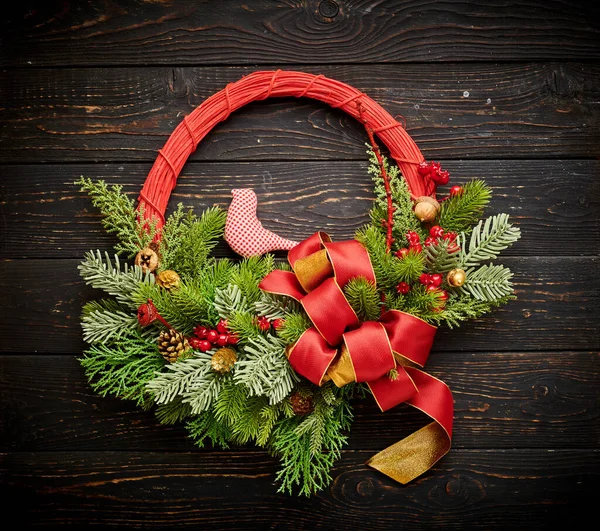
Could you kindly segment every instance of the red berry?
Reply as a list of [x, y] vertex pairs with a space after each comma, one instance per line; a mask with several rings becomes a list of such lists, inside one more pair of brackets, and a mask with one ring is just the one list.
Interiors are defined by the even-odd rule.
[[418, 172], [421, 176], [425, 176], [429, 174], [431, 170], [430, 164], [428, 162], [424, 161], [419, 164], [418, 168]]
[[443, 280], [443, 276], [440, 274], [436, 273], [431, 275], [431, 285], [437, 287], [441, 286]]
[[430, 275], [426, 273], [422, 273], [419, 278], [419, 282], [424, 285], [426, 285], [429, 283]]
[[461, 186], [455, 185], [456, 186], [452, 186], [449, 193], [450, 197], [458, 196], [462, 195], [464, 190], [463, 189]]
[[396, 286], [396, 290], [398, 294], [402, 294], [403, 295], [407, 294], [410, 290], [410, 285], [405, 282], [401, 282]]
[[445, 301], [447, 300], [449, 296], [447, 292], [444, 290], [440, 290], [440, 293], [438, 297], [441, 300]]
[[208, 331], [206, 338], [209, 342], [213, 344], [217, 342], [219, 335], [218, 331], [213, 329]]
[[449, 173], [450, 172], [441, 170], [437, 172], [437, 177], [436, 182], [441, 185], [445, 185], [448, 184], [449, 180]]
[[188, 342], [193, 349], [198, 350], [200, 349], [200, 344], [203, 340], [200, 339], [196, 337], [190, 337], [189, 339], [188, 337]]
[[430, 236], [434, 238], [440, 238], [444, 235], [444, 231], [442, 227], [438, 225], [434, 225], [436, 226], [431, 227], [429, 231]]
[[276, 318], [278, 319], [274, 319], [272, 323], [273, 328], [277, 330], [281, 329], [285, 324], [285, 319], [281, 318]]
[[443, 239], [450, 242], [454, 242], [455, 241], [457, 237], [457, 233], [453, 232], [448, 232], [443, 235]]
[[209, 330], [206, 326], [201, 325], [197, 325], [194, 329], [194, 334], [197, 338], [201, 339], [205, 339]]
[[220, 346], [224, 346], [228, 344], [228, 334], [219, 334], [218, 338], [216, 343]]
[[412, 244], [410, 245], [410, 249], [417, 253], [421, 253], [422, 251], [422, 245], [419, 243], [415, 243], [417, 244]]
[[402, 248], [397, 251], [396, 250], [395, 256], [399, 258], [399, 259], [403, 259], [409, 252], [409, 249], [407, 248]]
[[420, 241], [420, 237], [418, 233], [414, 231], [409, 231], [405, 234], [407, 239], [410, 244], [415, 243], [419, 243]]
[[220, 334], [224, 334], [228, 332], [227, 320], [223, 319], [221, 319], [217, 325], [216, 329]]
[[259, 328], [263, 331], [267, 331], [270, 329], [271, 325], [270, 321], [269, 321], [266, 317], [262, 316], [258, 318], [257, 323]]
[[212, 348], [212, 344], [207, 340], [200, 340], [198, 344], [198, 349], [203, 352], [207, 352], [208, 351]]
[[425, 245], [428, 246], [435, 245], [437, 241], [437, 239], [433, 237], [428, 237], [425, 241]]
[[236, 345], [239, 341], [239, 337], [237, 335], [233, 334], [229, 334], [228, 337], [228, 344], [232, 345]]
[[460, 251], [460, 247], [454, 242], [453, 242], [448, 245], [447, 250], [449, 254], [452, 254], [457, 252]]
[[439, 291], [438, 287], [434, 286], [433, 284], [429, 284], [426, 289], [427, 292], [437, 292]]

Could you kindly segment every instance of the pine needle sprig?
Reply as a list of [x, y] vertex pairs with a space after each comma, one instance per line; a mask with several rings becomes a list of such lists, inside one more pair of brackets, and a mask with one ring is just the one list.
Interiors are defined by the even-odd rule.
[[343, 288], [346, 299], [361, 321], [373, 321], [379, 318], [381, 305], [380, 296], [374, 283], [369, 281], [363, 277], [355, 277], [348, 282]]
[[293, 344], [301, 337], [304, 332], [313, 325], [304, 311], [300, 311], [286, 315], [285, 321], [282, 328], [278, 330], [278, 335], [283, 342], [287, 345]]
[[236, 284], [229, 283], [226, 288], [215, 290], [214, 303], [214, 307], [221, 319], [228, 319], [233, 313], [245, 313], [250, 311], [250, 307], [240, 288]]
[[158, 420], [161, 424], [169, 425], [173, 425], [178, 423], [190, 416], [192, 410], [190, 405], [188, 403], [184, 403], [181, 398], [176, 398], [175, 400], [158, 406], [155, 413]]
[[423, 255], [425, 259], [425, 271], [431, 273], [446, 273], [458, 267], [460, 253], [458, 252], [449, 253], [448, 248], [451, 242], [444, 240], [438, 240], [434, 245], [428, 245], [423, 247]]
[[465, 268], [478, 266], [481, 261], [494, 259], [498, 256], [500, 252], [508, 247], [520, 238], [520, 230], [509, 223], [509, 214], [499, 214], [480, 221], [473, 229], [467, 249], [466, 244], [466, 237], [465, 233], [460, 233], [457, 241], [460, 248], [459, 263], [459, 267]]
[[491, 189], [487, 186], [483, 180], [474, 180], [463, 185], [463, 190], [462, 194], [451, 196], [441, 203], [438, 220], [437, 223], [443, 227], [447, 232], [464, 232], [469, 234], [474, 224], [476, 224], [483, 214], [485, 208], [488, 204], [491, 198]]
[[199, 448], [204, 448], [207, 438], [213, 446], [219, 446], [224, 449], [228, 449], [232, 434], [227, 424], [220, 422], [216, 419], [213, 410], [203, 412], [192, 419], [186, 425], [190, 437]]
[[285, 317], [288, 313], [299, 312], [301, 308], [299, 303], [290, 297], [278, 295], [274, 295], [270, 293], [263, 292], [260, 299], [254, 303], [255, 313], [260, 316], [263, 316], [270, 320], [286, 318]]
[[107, 304], [103, 309], [85, 310], [82, 318], [83, 338], [87, 343], [106, 343], [111, 340], [115, 340], [128, 335], [131, 333], [131, 329], [137, 327], [137, 319], [136, 315], [126, 311], [113, 304]]
[[118, 302], [131, 307], [138, 308], [134, 298], [135, 292], [143, 285], [152, 286], [155, 282], [154, 276], [150, 273], [144, 273], [139, 266], [130, 266], [126, 263], [122, 264], [117, 254], [112, 261], [107, 251], [104, 255], [98, 250], [87, 252], [78, 267], [80, 273], [86, 284], [102, 290], [116, 298]]
[[512, 272], [507, 268], [501, 265], [495, 265], [491, 264], [482, 266], [477, 269], [470, 268], [466, 272], [466, 282], [457, 290], [462, 293], [468, 293], [479, 300], [490, 302], [505, 298], [513, 293], [513, 288], [511, 280], [513, 276]]

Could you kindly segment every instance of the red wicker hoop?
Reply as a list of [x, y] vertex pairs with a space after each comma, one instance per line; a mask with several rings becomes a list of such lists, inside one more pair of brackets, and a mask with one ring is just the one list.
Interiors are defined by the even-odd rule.
[[180, 123], [162, 148], [146, 180], [139, 197], [140, 205], [144, 204], [144, 215], [146, 219], [157, 218], [158, 230], [164, 225], [164, 216], [170, 196], [180, 172], [190, 155], [205, 136], [219, 123], [227, 119], [231, 113], [249, 103], [273, 97], [306, 97], [318, 100], [342, 110], [363, 123], [375, 133], [388, 148], [391, 156], [398, 164], [413, 196], [434, 195], [435, 183], [420, 176], [416, 168], [424, 159], [419, 149], [401, 124], [396, 120], [376, 102], [358, 90], [346, 84], [323, 76], [300, 72], [276, 70], [251, 73], [236, 82], [227, 85], [224, 89], [207, 99]]

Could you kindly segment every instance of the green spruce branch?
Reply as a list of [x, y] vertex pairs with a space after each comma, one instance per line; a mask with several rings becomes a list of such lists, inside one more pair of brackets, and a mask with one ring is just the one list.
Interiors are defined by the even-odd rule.
[[293, 299], [289, 297], [263, 292], [260, 299], [254, 303], [254, 308], [256, 315], [263, 316], [270, 320], [285, 318], [288, 313], [299, 312], [301, 307], [299, 303]]
[[361, 321], [374, 321], [378, 319], [380, 315], [380, 296], [374, 284], [363, 277], [357, 277], [350, 280], [343, 288], [346, 299]]
[[473, 225], [477, 223], [483, 214], [485, 208], [488, 204], [491, 198], [491, 189], [481, 180], [474, 180], [464, 184], [462, 194], [452, 196], [441, 203], [437, 223], [441, 226], [448, 232], [464, 232], [469, 234]]
[[477, 269], [471, 268], [466, 271], [466, 282], [457, 290], [462, 293], [467, 293], [479, 300], [488, 302], [492, 302], [507, 297], [513, 293], [513, 288], [511, 280], [513, 276], [511, 271], [503, 266], [490, 264], [482, 266]]

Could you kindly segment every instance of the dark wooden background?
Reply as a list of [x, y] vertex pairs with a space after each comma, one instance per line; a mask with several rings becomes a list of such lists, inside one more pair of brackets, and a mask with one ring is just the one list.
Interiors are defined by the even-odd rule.
[[[600, 112], [600, 12], [595, 2], [561, 0], [479, 1], [408, 0], [164, 1], [24, 1], [5, 10], [1, 25], [0, 136], [0, 428], [2, 520], [47, 527], [88, 525], [214, 529], [552, 529], [559, 523], [578, 524], [594, 513], [599, 471], [599, 408]], [[77, 262], [88, 248], [110, 249], [113, 240], [102, 232], [99, 215], [72, 183], [80, 174], [119, 183], [135, 196], [166, 138], [183, 117], [213, 93], [255, 69], [302, 69], [336, 78], [363, 90], [394, 114], [400, 114], [428, 160], [442, 160], [456, 183], [483, 176], [496, 192], [490, 212], [510, 212], [524, 235], [502, 260], [514, 270], [518, 299], [490, 316], [438, 335], [428, 370], [449, 384], [456, 400], [454, 449], [428, 473], [405, 487], [364, 466], [366, 458], [426, 423], [424, 416], [403, 406], [381, 415], [372, 404], [359, 405], [354, 427], [330, 488], [309, 500], [277, 494], [274, 476], [278, 464], [264, 452], [247, 446], [226, 451], [194, 448], [183, 428], [159, 426], [151, 413], [91, 393], [77, 359], [84, 347], [78, 322], [82, 303], [97, 295], [78, 279]], [[227, 206], [231, 187], [254, 187], [259, 195], [261, 216], [268, 227], [296, 240], [324, 228], [336, 238], [348, 238], [364, 222], [372, 194], [366, 171], [364, 130], [345, 115], [308, 100], [275, 100], [245, 107], [209, 135], [184, 169], [173, 199], [199, 209], [215, 203]]]

